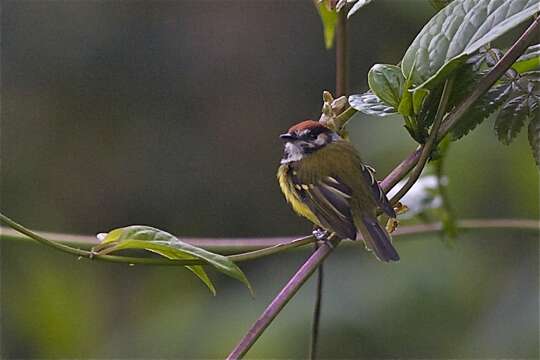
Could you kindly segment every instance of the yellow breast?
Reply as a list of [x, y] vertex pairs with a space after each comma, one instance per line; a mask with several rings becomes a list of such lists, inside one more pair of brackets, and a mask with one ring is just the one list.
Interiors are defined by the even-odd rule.
[[288, 165], [284, 164], [278, 168], [277, 176], [280, 187], [286, 199], [291, 205], [294, 211], [298, 214], [306, 218], [318, 226], [322, 227], [314, 213], [302, 202], [292, 182], [288, 173], [291, 170]]

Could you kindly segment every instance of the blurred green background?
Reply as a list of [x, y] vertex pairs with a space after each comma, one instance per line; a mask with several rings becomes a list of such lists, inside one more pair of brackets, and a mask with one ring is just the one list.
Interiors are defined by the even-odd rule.
[[[296, 121], [319, 116], [322, 89], [334, 89], [334, 53], [324, 49], [320, 21], [311, 1], [108, 1], [16, 1], [2, 1], [1, 208], [7, 215], [36, 230], [92, 234], [131, 224], [149, 224], [182, 236], [226, 237], [307, 234], [311, 226], [293, 214], [281, 196], [274, 175], [282, 152], [278, 135]], [[396, 239], [402, 259], [399, 264], [381, 264], [359, 247], [343, 246], [327, 261], [321, 336], [322, 358], [539, 358], [538, 232], [488, 230], [464, 232], [450, 248], [435, 234]], [[28, 241], [1, 241], [1, 358], [171, 358], [194, 359], [223, 358], [308, 255], [307, 249], [241, 264], [257, 291], [254, 300], [239, 283], [211, 271], [219, 293], [213, 298], [200, 282], [184, 269], [117, 265], [76, 259]], [[451, 148], [447, 162], [450, 198], [460, 218], [539, 218], [539, 176], [523, 133], [510, 147], [499, 144], [489, 121]], [[367, 70], [375, 63], [397, 63], [418, 31], [434, 12], [427, 0], [379, 1], [370, 5], [351, 18], [351, 92], [365, 91]], [[306, 358], [315, 284], [311, 280], [283, 311], [248, 354], [248, 358]], [[415, 147], [398, 118], [357, 117], [349, 125], [351, 139], [382, 177]]]

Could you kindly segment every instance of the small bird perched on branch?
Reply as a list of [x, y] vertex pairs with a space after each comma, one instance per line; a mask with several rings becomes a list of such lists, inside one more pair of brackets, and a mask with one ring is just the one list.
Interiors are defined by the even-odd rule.
[[380, 261], [399, 261], [399, 256], [392, 244], [390, 234], [377, 222], [376, 213], [378, 207], [391, 218], [396, 218], [396, 213], [375, 178], [373, 169], [363, 164], [357, 151], [348, 141], [341, 138], [338, 134], [319, 122], [311, 120], [306, 120], [291, 127], [286, 133], [279, 136], [285, 142], [284, 153], [277, 175], [280, 187], [295, 212], [313, 222], [316, 226], [333, 233], [340, 237], [355, 240], [362, 237], [367, 248], [373, 251]]

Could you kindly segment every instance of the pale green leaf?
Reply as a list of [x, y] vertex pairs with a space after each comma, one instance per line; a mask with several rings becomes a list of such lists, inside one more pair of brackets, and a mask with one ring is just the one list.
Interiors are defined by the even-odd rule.
[[394, 65], [382, 64], [375, 64], [370, 70], [368, 74], [368, 83], [372, 91], [385, 103], [395, 108], [400, 104], [405, 79], [399, 67]]
[[[216, 290], [211, 280], [208, 276], [203, 266], [197, 265], [190, 266], [184, 266], [189, 270], [195, 274], [207, 287], [214, 296], [216, 295]], [[172, 260], [178, 259], [178, 256], [171, 251], [162, 251], [154, 249], [155, 250], [149, 249], [144, 249], [150, 251]]]
[[535, 44], [537, 45], [530, 46], [518, 59], [513, 65], [512, 68], [521, 73], [527, 72], [533, 70], [540, 68], [540, 44]]
[[338, 19], [338, 13], [334, 10], [328, 9], [323, 2], [316, 5], [323, 27], [323, 29], [325, 44], [326, 49], [332, 49], [335, 35], [335, 30]]
[[428, 22], [417, 36], [407, 51], [402, 61], [402, 70], [405, 77], [411, 72], [413, 81], [416, 86], [431, 89], [437, 86], [451, 73], [462, 65], [466, 58], [477, 50], [533, 16], [539, 9], [537, 0], [455, 0], [439, 12]]
[[211, 265], [217, 270], [244, 283], [253, 295], [252, 287], [244, 274], [236, 264], [226, 257], [222, 255], [213, 253], [206, 250], [181, 241], [170, 233], [148, 226], [135, 225], [112, 230], [94, 250], [99, 254], [106, 254], [121, 250], [138, 249], [142, 249], [159, 254], [170, 259], [200, 259]]
[[195, 274], [207, 287], [214, 296], [216, 295], [216, 290], [211, 280], [208, 276], [203, 266], [197, 265], [193, 266], [186, 266], [186, 269], [187, 268]]

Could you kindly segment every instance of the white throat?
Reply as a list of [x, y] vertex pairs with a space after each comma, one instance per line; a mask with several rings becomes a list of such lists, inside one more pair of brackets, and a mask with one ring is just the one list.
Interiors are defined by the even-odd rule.
[[284, 151], [284, 155], [281, 161], [281, 164], [286, 164], [292, 162], [298, 161], [302, 159], [304, 155], [303, 149], [299, 146], [296, 144], [292, 142], [288, 142], [285, 144]]

